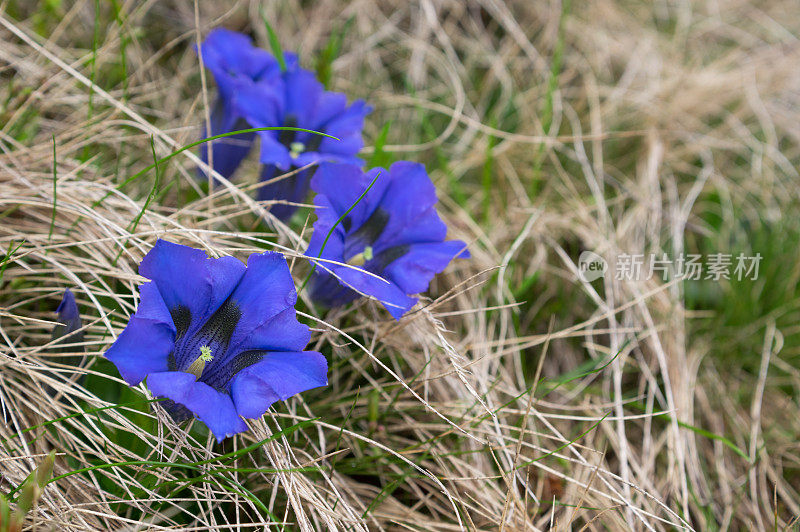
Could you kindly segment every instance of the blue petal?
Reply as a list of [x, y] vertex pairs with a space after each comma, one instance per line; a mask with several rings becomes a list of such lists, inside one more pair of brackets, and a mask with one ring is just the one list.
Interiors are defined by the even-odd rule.
[[353, 164], [359, 167], [363, 167], [363, 161], [355, 155], [363, 148], [363, 139], [360, 131], [348, 134], [341, 134], [328, 133], [338, 138], [337, 139], [325, 138], [321, 142], [317, 157], [317, 162], [333, 162]]
[[[270, 342], [278, 342], [290, 350], [301, 350], [308, 342], [310, 335], [307, 327], [298, 323], [294, 317], [294, 307], [297, 297], [293, 281], [285, 257], [281, 254], [273, 251], [250, 255], [246, 272], [230, 297], [231, 301], [238, 305], [241, 312], [241, 317], [232, 335], [228, 353], [238, 353], [244, 349], [269, 347]], [[291, 310], [291, 317], [297, 325], [291, 325], [281, 314], [287, 310]]]
[[449, 241], [445, 242], [417, 244], [411, 246], [407, 253], [387, 266], [384, 272], [385, 276], [397, 285], [407, 294], [414, 294], [426, 291], [431, 280], [436, 274], [444, 270], [453, 258], [457, 256], [464, 258], [469, 256], [464, 243], [460, 241]]
[[346, 284], [362, 293], [373, 297], [381, 302], [389, 313], [398, 321], [403, 314], [412, 308], [416, 303], [417, 299], [409, 296], [397, 285], [387, 280], [377, 278], [362, 271], [351, 268], [336, 266], [330, 269]]
[[284, 105], [283, 87], [279, 79], [268, 79], [263, 81], [238, 87], [232, 98], [232, 109], [255, 127], [275, 127], [283, 125], [281, 109]]
[[219, 442], [227, 437], [248, 430], [247, 426], [237, 413], [230, 396], [215, 389], [202, 382], [196, 381], [194, 375], [181, 372], [162, 372], [149, 375], [147, 381], [147, 386], [156, 397], [166, 397], [177, 403], [183, 405], [194, 413], [211, 431]]
[[279, 400], [285, 400], [298, 393], [314, 388], [327, 385], [327, 363], [324, 356], [316, 352], [272, 352], [266, 354], [263, 360], [244, 369], [235, 376], [231, 388], [231, 394], [238, 414], [247, 418], [257, 418], [263, 415], [271, 404]]
[[[345, 224], [341, 223], [337, 225], [330, 237], [327, 236], [331, 229], [337, 221], [340, 216], [330, 202], [327, 196], [318, 193], [315, 199], [316, 212], [317, 216], [309, 246], [305, 253], [306, 256], [316, 258], [320, 257], [341, 262], [344, 262], [344, 248]], [[324, 250], [321, 246], [325, 243]], [[329, 239], [325, 242], [326, 236]]]
[[[442, 242], [446, 236], [447, 230], [446, 226], [439, 216], [434, 206], [417, 215], [407, 226], [399, 226], [389, 223], [382, 236], [376, 244], [376, 247], [391, 247], [395, 245], [438, 242]], [[396, 209], [391, 213], [396, 215], [397, 211]]]
[[294, 157], [292, 163], [294, 167], [302, 167], [317, 163], [321, 161], [325, 161], [330, 159], [328, 154], [311, 151], [306, 151], [297, 155], [297, 157]]
[[284, 54], [284, 59], [287, 71], [292, 72], [300, 68], [299, 63], [299, 59], [297, 55], [293, 52], [285, 51]]
[[198, 324], [213, 313], [227, 298], [244, 274], [246, 268], [242, 262], [232, 257], [209, 259], [204, 251], [176, 244], [159, 239], [154, 247], [143, 259], [139, 267], [140, 274], [154, 281], [168, 309], [173, 310], [180, 305], [189, 310], [193, 324]]
[[[208, 163], [208, 157], [209, 143], [212, 147], [211, 151], [213, 156], [213, 168], [229, 180], [250, 151], [256, 134], [251, 132], [227, 137], [201, 144], [200, 149], [200, 154], [203, 161]], [[211, 115], [211, 129], [210, 134], [204, 129], [202, 133], [202, 139], [238, 130], [249, 129], [250, 127], [247, 121], [236, 114], [232, 108], [219, 99]]]
[[[271, 200], [283, 200], [300, 203], [306, 198], [309, 188], [309, 181], [313, 172], [312, 168], [307, 170], [297, 171], [292, 175], [282, 178], [272, 183], [259, 187], [258, 199], [262, 201]], [[272, 214], [282, 220], [288, 220], [298, 207], [294, 205], [280, 204], [274, 204], [269, 208]], [[264, 165], [261, 176], [261, 181], [268, 181], [282, 175], [284, 172], [279, 170], [273, 165]]]
[[[382, 198], [381, 207], [389, 213], [389, 220], [381, 236], [376, 244], [395, 245], [408, 242], [399, 242], [396, 238], [408, 228], [415, 226], [418, 221], [424, 220], [425, 224], [423, 228], [427, 233], [423, 241], [442, 241], [446, 234], [446, 227], [438, 218], [434, 211], [431, 217], [431, 209], [437, 202], [436, 191], [422, 164], [405, 161], [401, 161], [394, 164], [389, 168], [386, 191]], [[420, 238], [419, 230], [414, 237]]]
[[58, 317], [58, 321], [65, 327], [59, 336], [63, 336], [81, 328], [81, 321], [78, 307], [74, 295], [69, 289], [65, 289], [62, 299], [56, 310]]
[[260, 132], [261, 143], [261, 147], [259, 160], [266, 165], [273, 165], [284, 172], [289, 170], [292, 165], [292, 160], [288, 148], [279, 142], [275, 133], [270, 130], [265, 132]]
[[[342, 113], [328, 120], [323, 128], [326, 133], [337, 138], [335, 139], [325, 137], [321, 140], [318, 152], [330, 155], [336, 155], [339, 162], [345, 162], [359, 152], [363, 146], [362, 130], [365, 117], [372, 109], [360, 100], [355, 102]], [[360, 164], [357, 159], [354, 164]]]
[[[325, 162], [320, 164], [311, 181], [311, 188], [319, 194], [326, 197], [333, 212], [333, 221], [353, 206], [375, 177], [380, 172], [376, 182], [363, 199], [348, 214], [348, 231], [358, 229], [379, 204], [389, 183], [388, 174], [384, 169], [374, 168], [364, 174], [358, 165]], [[324, 215], [330, 216], [331, 212]]]
[[300, 351], [308, 344], [310, 337], [310, 328], [297, 320], [295, 307], [289, 307], [261, 324], [250, 332], [248, 336], [238, 345], [237, 351], [253, 350], [274, 351]]
[[[326, 116], [323, 123], [326, 133], [340, 138], [352, 133], [357, 133], [360, 137], [366, 115], [373, 110], [362, 100], [356, 100], [353, 104], [345, 108], [343, 105], [336, 115], [331, 114], [334, 108], [333, 104], [323, 100], [322, 103], [327, 105], [319, 110], [323, 112], [330, 113], [330, 116]], [[339, 95], [336, 93], [325, 93], [332, 95]], [[335, 140], [329, 139], [335, 143]]]
[[299, 127], [312, 129], [317, 123], [315, 119], [317, 103], [323, 93], [323, 86], [316, 78], [312, 72], [302, 69], [298, 69], [294, 71], [288, 71], [284, 74], [286, 102], [283, 111], [284, 116], [294, 116]]
[[173, 351], [176, 332], [170, 313], [161, 296], [155, 283], [146, 283], [140, 287], [140, 302], [136, 312], [115, 342], [108, 350], [104, 356], [114, 363], [125, 381], [132, 386], [137, 385], [150, 373], [168, 370], [168, 356]]
[[320, 96], [317, 103], [317, 108], [316, 119], [317, 125], [329, 127], [331, 122], [347, 111], [347, 96], [342, 93], [328, 91], [324, 91]]
[[211, 70], [223, 96], [227, 99], [241, 84], [267, 78], [280, 76], [280, 69], [276, 59], [267, 52], [252, 45], [250, 38], [245, 35], [220, 28], [210, 32], [207, 38], [201, 45], [204, 65]]
[[361, 297], [358, 293], [344, 285], [333, 275], [322, 269], [319, 265], [310, 282], [309, 291], [311, 298], [318, 304], [331, 308], [343, 305]]

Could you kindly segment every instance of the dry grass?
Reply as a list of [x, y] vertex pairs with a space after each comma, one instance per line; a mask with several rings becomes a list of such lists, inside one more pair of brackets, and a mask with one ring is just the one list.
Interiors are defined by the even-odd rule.
[[[708, 241], [731, 242], [739, 227], [793, 222], [796, 217], [800, 130], [800, 16], [790, 0], [711, 2], [573, 2], [560, 30], [561, 4], [490, 0], [303, 2], [264, 3], [284, 46], [310, 58], [325, 46], [331, 32], [353, 19], [333, 69], [334, 87], [374, 104], [366, 134], [369, 142], [391, 120], [386, 150], [394, 157], [425, 161], [440, 190], [441, 210], [454, 236], [469, 241], [473, 259], [455, 263], [431, 285], [431, 299], [398, 324], [371, 301], [320, 316], [303, 295], [305, 319], [316, 331], [312, 344], [330, 357], [330, 386], [277, 405], [245, 435], [219, 446], [200, 428], [179, 427], [131, 393], [101, 356], [136, 307], [137, 264], [158, 236], [240, 258], [267, 247], [288, 253], [297, 280], [306, 273], [304, 224], [265, 226], [269, 205], [251, 200], [257, 173], [254, 161], [231, 183], [205, 194], [194, 178], [198, 159], [188, 150], [160, 167], [161, 194], [131, 230], [156, 177], [152, 171], [123, 187], [116, 186], [151, 163], [151, 139], [160, 158], [195, 140], [213, 94], [204, 94], [192, 43], [214, 26], [251, 30], [262, 45], [267, 41], [255, 1], [220, 7], [188, 1], [122, 2], [120, 25], [104, 2], [93, 53], [94, 1], [78, 0], [49, 9], [20, 2], [0, 2], [0, 220], [0, 248], [19, 247], [7, 262], [0, 287], [0, 436], [0, 492], [19, 485], [43, 455], [57, 449], [56, 476], [102, 465], [52, 482], [28, 522], [33, 527], [78, 530], [143, 529], [255, 529], [274, 523], [304, 530], [772, 529], [789, 527], [799, 513], [797, 328], [783, 319], [797, 314], [797, 300], [734, 331], [707, 327], [716, 313], [691, 311], [685, 282], [580, 281], [574, 263], [583, 248], [603, 254], [680, 252]], [[66, 286], [76, 292], [85, 324], [86, 365], [73, 367], [48, 342], [57, 302]], [[785, 249], [785, 267], [776, 269], [795, 289], [797, 249]], [[226, 462], [215, 458], [267, 438], [265, 445]], [[550, 66], [562, 47], [562, 71], [550, 92]], [[719, 349], [735, 351], [744, 359], [720, 359]], [[120, 75], [122, 47], [128, 76]], [[279, 432], [307, 419], [287, 435]]]

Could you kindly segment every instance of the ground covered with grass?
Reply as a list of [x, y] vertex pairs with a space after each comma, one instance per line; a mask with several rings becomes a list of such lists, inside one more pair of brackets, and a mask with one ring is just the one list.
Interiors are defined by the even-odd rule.
[[[0, 2], [0, 492], [15, 509], [27, 477], [54, 449], [56, 462], [25, 525], [58, 530], [166, 529], [435, 530], [644, 530], [791, 529], [800, 514], [800, 287], [800, 173], [800, 15], [792, 0], [692, 2], [474, 0], [233, 2], [48, 0]], [[201, 422], [176, 425], [142, 386], [130, 389], [104, 355], [138, 305], [138, 263], [159, 237], [241, 260], [254, 251], [285, 252], [299, 289], [311, 266], [304, 256], [315, 215], [309, 204], [285, 224], [273, 219], [270, 201], [256, 201], [258, 162], [255, 153], [230, 182], [209, 189], [196, 148], [175, 153], [198, 139], [217, 90], [193, 49], [213, 27], [250, 33], [258, 45], [270, 49], [266, 19], [284, 50], [294, 50], [329, 88], [370, 102], [362, 156], [371, 167], [406, 159], [424, 163], [436, 187], [450, 237], [466, 241], [473, 258], [453, 261], [413, 311], [397, 322], [378, 304], [365, 299], [329, 312], [315, 306], [300, 289], [297, 316], [314, 330], [310, 345], [328, 358], [329, 384], [275, 405], [246, 432], [218, 444]], [[731, 276], [690, 278], [671, 266], [664, 275], [616, 275], [619, 257], [652, 254], [674, 265], [688, 255], [732, 257]], [[66, 287], [76, 295], [84, 328], [71, 341], [51, 341], [55, 312]], [[579, 256], [591, 250], [611, 265], [605, 276], [590, 280], [579, 271]], [[760, 255], [759, 272], [739, 280], [734, 273], [737, 256]]]

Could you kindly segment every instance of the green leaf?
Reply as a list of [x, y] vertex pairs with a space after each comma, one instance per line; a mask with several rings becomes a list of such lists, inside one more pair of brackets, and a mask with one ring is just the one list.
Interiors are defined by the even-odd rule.
[[388, 167], [392, 161], [392, 158], [390, 154], [383, 149], [387, 141], [388, 135], [392, 122], [390, 121], [383, 126], [374, 143], [374, 150], [367, 166], [371, 168], [378, 167]]
[[259, 6], [260, 15], [267, 31], [269, 43], [273, 54], [278, 62], [282, 72], [286, 72], [287, 68], [283, 52], [277, 35], [269, 23], [263, 10], [263, 7]]

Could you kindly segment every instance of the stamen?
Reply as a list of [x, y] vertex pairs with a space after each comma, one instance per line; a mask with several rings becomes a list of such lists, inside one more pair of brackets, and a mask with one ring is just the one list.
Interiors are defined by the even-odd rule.
[[305, 151], [306, 147], [304, 143], [300, 142], [292, 142], [290, 145], [290, 157], [295, 158]]
[[202, 374], [206, 364], [207, 363], [213, 361], [212, 351], [209, 345], [204, 345], [200, 347], [200, 356], [192, 362], [192, 363], [185, 371], [188, 373], [195, 375], [198, 380]]
[[206, 345], [204, 345], [200, 347], [200, 351], [201, 353], [200, 358], [205, 362], [209, 362], [213, 360], [211, 348]]
[[347, 263], [354, 266], [362, 266], [365, 262], [373, 259], [373, 249], [371, 246], [367, 246], [362, 252], [352, 257]]

